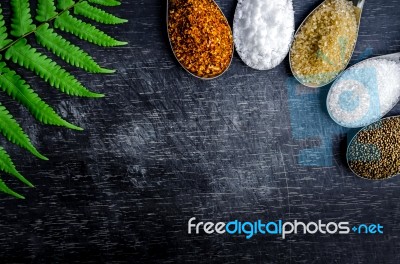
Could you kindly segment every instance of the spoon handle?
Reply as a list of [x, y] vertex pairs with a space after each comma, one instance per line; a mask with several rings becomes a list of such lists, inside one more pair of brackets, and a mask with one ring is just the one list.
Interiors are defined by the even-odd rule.
[[361, 9], [362, 11], [365, 1], [366, 0], [351, 0], [353, 3], [353, 5]]
[[389, 60], [394, 61], [398, 63], [400, 63], [400, 52], [396, 53], [394, 53], [381, 56], [377, 57], [376, 58]]
[[399, 63], [400, 63], [400, 52], [393, 54], [394, 60]]

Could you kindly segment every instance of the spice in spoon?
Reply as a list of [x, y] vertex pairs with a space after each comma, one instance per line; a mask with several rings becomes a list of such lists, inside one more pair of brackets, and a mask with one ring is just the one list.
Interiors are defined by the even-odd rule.
[[400, 173], [400, 117], [390, 117], [374, 123], [360, 131], [351, 142], [349, 146], [347, 155], [348, 163], [353, 172], [362, 177], [375, 180], [385, 179], [396, 175]]
[[234, 40], [237, 52], [245, 64], [257, 70], [266, 70], [274, 68], [281, 63], [288, 53], [293, 38], [294, 28], [294, 12], [291, 0], [239, 0], [235, 13], [233, 28]]
[[360, 9], [354, 7], [352, 1], [344, 0], [327, 0], [317, 8], [318, 9], [309, 16], [295, 37], [291, 50], [291, 65], [294, 75], [304, 84], [313, 87], [319, 87], [329, 83], [346, 67], [354, 49], [358, 33], [358, 25]]
[[212, 78], [222, 74], [229, 66], [233, 55], [233, 39], [231, 29], [225, 17], [217, 5], [213, 0], [170, 0], [168, 14], [168, 32], [171, 44], [175, 55], [177, 59], [186, 70], [199, 77], [204, 78]]
[[327, 108], [330, 115], [335, 122], [342, 126], [354, 128], [366, 126], [378, 120], [388, 113], [397, 103], [400, 98], [400, 64], [394, 61], [376, 58], [378, 59], [369, 59], [359, 63], [348, 69], [335, 81], [330, 90], [327, 99]]

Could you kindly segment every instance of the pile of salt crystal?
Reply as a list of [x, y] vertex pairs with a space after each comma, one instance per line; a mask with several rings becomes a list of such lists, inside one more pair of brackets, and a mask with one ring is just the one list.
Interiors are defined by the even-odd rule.
[[237, 52], [243, 61], [250, 67], [260, 70], [266, 70], [274, 68], [281, 63], [288, 53], [293, 38], [294, 28], [294, 12], [291, 0], [239, 0], [235, 13], [233, 28], [234, 40]]
[[335, 82], [330, 89], [327, 99], [327, 105], [328, 111], [333, 120], [340, 125], [351, 128], [354, 128], [366, 126], [378, 120], [388, 113], [397, 103], [400, 98], [400, 64], [390, 60], [382, 59], [369, 59], [354, 66], [345, 71]]

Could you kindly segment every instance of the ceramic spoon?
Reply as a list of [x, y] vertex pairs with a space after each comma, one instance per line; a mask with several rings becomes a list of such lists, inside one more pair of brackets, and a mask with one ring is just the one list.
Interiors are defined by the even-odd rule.
[[167, 0], [167, 4], [166, 7], [167, 11], [166, 15], [167, 23], [167, 29], [169, 41], [171, 48], [175, 57], [179, 63], [187, 72], [193, 76], [203, 80], [208, 80], [216, 78], [220, 76], [226, 72], [232, 62], [234, 50], [233, 37], [232, 31], [226, 18], [222, 11], [218, 5], [214, 0], [209, 0], [210, 5], [215, 5], [218, 9], [220, 13], [221, 19], [225, 20], [227, 25], [228, 25], [230, 30], [229, 33], [232, 37], [232, 51], [230, 56], [230, 60], [227, 66], [219, 73], [218, 74], [211, 77], [205, 77], [197, 75], [194, 73], [188, 70], [188, 69], [178, 58], [175, 52], [174, 47], [171, 41], [171, 37], [169, 33], [169, 26], [170, 28], [169, 20], [169, 16], [171, 9], [172, 4], [171, 3], [175, 0]]
[[399, 144], [400, 138], [400, 115], [383, 119], [368, 126], [359, 131], [351, 140], [347, 150], [347, 162], [353, 173], [362, 178], [374, 180], [382, 180], [393, 177], [400, 174], [400, 148], [395, 144]]
[[[332, 82], [347, 66], [351, 58], [351, 55], [349, 58], [343, 65], [343, 66], [342, 70], [335, 75], [330, 81], [325, 83], [316, 85], [316, 84], [307, 83], [302, 80], [295, 73], [292, 67], [291, 55], [292, 53], [290, 49], [289, 57], [291, 70], [294, 76], [299, 82], [305, 86], [313, 88], [318, 88], [326, 85]], [[361, 16], [365, 1], [366, 0], [347, 0], [353, 3], [354, 7], [356, 7], [358, 24], [357, 35], [358, 36], [361, 19]], [[323, 2], [312, 11], [303, 21], [296, 32], [295, 31], [294, 43], [296, 40], [296, 38], [298, 34], [301, 30], [302, 28], [309, 18], [311, 16], [316, 12], [318, 11], [320, 7], [330, 0], [326, 0]], [[356, 45], [354, 44], [352, 52], [353, 54]]]
[[[391, 71], [398, 71], [400, 76], [400, 52], [398, 53], [390, 54], [371, 58], [360, 62], [347, 69], [333, 84], [327, 96], [327, 106], [328, 112], [333, 120], [338, 124], [345, 127], [354, 128], [362, 127], [370, 124], [380, 119], [388, 113], [398, 102], [400, 98], [400, 78], [395, 76], [395, 79], [388, 79], [388, 76], [377, 75], [373, 68], [369, 67], [367, 63], [371, 61], [376, 61], [376, 63], [387, 61], [394, 61], [390, 66]], [[386, 86], [391, 85], [391, 91], [395, 91], [389, 95], [379, 90], [377, 86], [378, 78], [387, 82]], [[349, 93], [354, 101], [364, 100], [364, 104], [359, 104], [353, 109], [347, 109]], [[382, 106], [380, 98], [388, 98]], [[357, 76], [356, 80], [352, 80], [354, 76]], [[361, 66], [365, 63], [365, 67]]]

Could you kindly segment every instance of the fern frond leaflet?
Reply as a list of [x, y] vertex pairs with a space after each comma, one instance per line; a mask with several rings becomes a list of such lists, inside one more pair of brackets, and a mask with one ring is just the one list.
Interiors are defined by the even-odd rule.
[[5, 22], [4, 17], [2, 13], [2, 9], [0, 4], [0, 49], [6, 46], [7, 45], [12, 42], [9, 38], [8, 40], [7, 28], [5, 26]]
[[32, 144], [29, 138], [14, 118], [4, 106], [0, 103], [0, 123], [2, 123], [2, 126], [0, 126], [0, 132], [11, 142], [29, 151], [34, 155], [43, 160], [48, 160], [46, 157], [39, 153], [35, 147]]
[[45, 24], [35, 32], [37, 42], [61, 58], [68, 63], [72, 65], [83, 69], [89, 72], [94, 73], [114, 73], [116, 70], [111, 70], [100, 67], [90, 55], [78, 47], [74, 45], [56, 33], [55, 33], [53, 29], [49, 28], [49, 24]]
[[0, 179], [0, 190], [5, 193], [13, 196], [20, 199], [25, 199], [25, 197], [19, 194], [12, 190]]
[[15, 37], [20, 37], [34, 30], [35, 29], [35, 25], [31, 24], [33, 23], [31, 16], [30, 8], [29, 4], [29, 0], [11, 0], [11, 5], [13, 12], [11, 27], [11, 35]]
[[5, 57], [7, 60], [11, 60], [19, 65], [35, 72], [39, 76], [49, 83], [52, 86], [69, 95], [98, 98], [103, 97], [105, 95], [92, 92], [87, 89], [73, 76], [45, 55], [38, 52], [27, 43], [26, 39], [22, 39], [17, 43], [15, 44], [7, 50]]
[[75, 2], [72, 0], [58, 0], [57, 8], [63, 10], [69, 9], [74, 6]]
[[116, 40], [94, 26], [74, 17], [70, 15], [69, 11], [66, 11], [55, 19], [54, 26], [66, 32], [68, 32], [82, 39], [93, 43], [100, 46], [107, 47], [119, 46], [126, 45], [128, 42], [123, 42]]
[[5, 92], [11, 97], [16, 100], [27, 108], [32, 115], [38, 120], [44, 124], [50, 125], [61, 126], [76, 130], [83, 130], [83, 129], [72, 124], [71, 124], [63, 119], [55, 112], [53, 108], [48, 105], [43, 101], [40, 98], [20, 76], [16, 74], [16, 72], [9, 69], [4, 62], [0, 62], [0, 88]]
[[44, 22], [48, 21], [57, 15], [56, 8], [54, 4], [54, 0], [38, 0], [38, 3], [36, 20], [40, 22]]
[[79, 3], [74, 6], [74, 14], [83, 16], [87, 18], [91, 19], [97, 22], [105, 24], [114, 24], [112, 25], [125, 23], [129, 20], [123, 19], [122, 19], [104, 11], [104, 10], [98, 8], [91, 5], [86, 1], [82, 1], [84, 2]]
[[23, 176], [18, 172], [10, 157], [3, 147], [0, 147], [0, 170], [9, 174], [15, 177], [25, 184], [30, 187], [34, 187], [32, 183], [30, 182]]
[[92, 3], [105, 6], [117, 6], [121, 4], [119, 1], [113, 0], [87, 0], [91, 3]]

